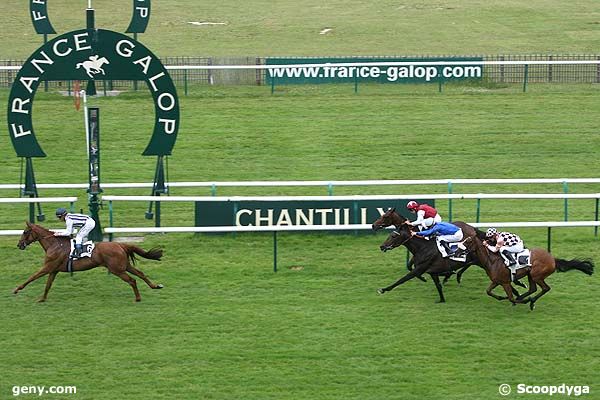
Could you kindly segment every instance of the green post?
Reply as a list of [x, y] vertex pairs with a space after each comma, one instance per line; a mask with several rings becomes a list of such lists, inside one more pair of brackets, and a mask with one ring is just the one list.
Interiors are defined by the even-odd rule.
[[[167, 189], [165, 183], [164, 156], [157, 156], [157, 162], [153, 186], [151, 196], [160, 196], [161, 193], [167, 193]], [[160, 227], [160, 214], [161, 210], [160, 201], [149, 202], [149, 208], [145, 215], [145, 219], [151, 219], [155, 216], [155, 227]], [[154, 202], [155, 208], [155, 214], [152, 213], [152, 208]]]
[[217, 188], [215, 184], [213, 183], [211, 186], [211, 196], [216, 196], [217, 192]]
[[523, 88], [523, 92], [526, 92], [527, 88], [528, 78], [528, 73], [529, 65], [527, 64], [525, 64], [524, 73]]
[[479, 223], [480, 221], [480, 207], [481, 199], [479, 198], [477, 199], [476, 212], [476, 222]]
[[187, 70], [188, 69], [184, 70], [184, 93], [186, 97], [188, 94], [188, 74]]
[[354, 93], [357, 94], [358, 92], [358, 76], [355, 76], [354, 85]]
[[273, 74], [271, 74], [271, 95], [275, 94], [274, 93], [275, 87], [275, 78]]
[[551, 227], [548, 227], [547, 232], [547, 248], [548, 252], [551, 252]]
[[[449, 206], [448, 217], [448, 221], [451, 222], [452, 220], [452, 200], [453, 199], [449, 198]], [[448, 181], [448, 194], [452, 194], [452, 182], [450, 181]]]
[[333, 187], [332, 183], [329, 183], [328, 186], [328, 195], [331, 196], [333, 195]]
[[[28, 196], [31, 198], [35, 198], [39, 197], [37, 189], [33, 167], [32, 159], [28, 156], [26, 159], [25, 184], [21, 195]], [[45, 220], [45, 216], [42, 212], [40, 203], [34, 203], [29, 203], [29, 221], [33, 223], [35, 220], [35, 208], [37, 204], [38, 210], [38, 214], [37, 218], [40, 222]]]
[[88, 148], [88, 164], [89, 180], [88, 195], [90, 215], [94, 220], [96, 225], [89, 235], [89, 239], [93, 241], [102, 241], [103, 237], [99, 215], [100, 202], [98, 196], [103, 192], [100, 186], [100, 133], [99, 124], [100, 116], [99, 108], [95, 107], [91, 107], [86, 109], [87, 116], [86, 120], [87, 124]]
[[438, 92], [441, 93], [442, 93], [443, 81], [441, 78], [438, 81]]
[[[111, 199], [109, 202], [109, 227], [113, 228], [113, 204]], [[112, 241], [113, 237], [113, 233], [109, 233], [109, 241]]]
[[[595, 221], [598, 222], [599, 218], [599, 213], [600, 199], [598, 198], [596, 198], [595, 203]], [[597, 225], [594, 229], [596, 238], [598, 235], [598, 227]]]
[[[564, 200], [564, 221], [568, 221], [568, 200], [566, 197]], [[565, 181], [563, 181], [563, 192], [564, 194], [568, 194], [568, 183]]]
[[276, 274], [277, 270], [277, 231], [273, 231], [273, 270]]

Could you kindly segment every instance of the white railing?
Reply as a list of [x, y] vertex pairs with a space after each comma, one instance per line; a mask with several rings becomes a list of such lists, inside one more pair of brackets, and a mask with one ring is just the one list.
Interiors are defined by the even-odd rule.
[[[306, 181], [209, 181], [187, 182], [167, 182], [165, 186], [186, 188], [201, 187], [213, 188], [224, 187], [288, 187], [292, 186], [303, 187], [312, 187], [319, 186], [328, 188], [336, 186], [372, 186], [415, 185], [442, 185], [451, 186], [455, 184], [568, 184], [579, 184], [584, 183], [591, 184], [600, 183], [600, 178], [539, 178], [507, 179], [487, 178], [485, 179], [442, 179], [420, 180], [328, 180]], [[74, 184], [37, 184], [37, 189], [84, 189], [88, 187], [88, 183], [78, 183]], [[154, 183], [104, 183], [102, 188], [152, 188]], [[25, 185], [13, 184], [0, 184], [0, 189], [23, 189]]]
[[[103, 230], [112, 237], [113, 234], [150, 233], [232, 233], [255, 232], [267, 232], [273, 234], [273, 270], [277, 273], [277, 232], [304, 232], [327, 231], [367, 231], [372, 230], [372, 226], [368, 224], [355, 224], [353, 225], [328, 225], [262, 226], [226, 226], [204, 227], [128, 227], [122, 228], [108, 227]], [[471, 223], [469, 224], [477, 228], [493, 226], [499, 228], [514, 228], [518, 227], [525, 228], [547, 228], [547, 248], [550, 253], [551, 249], [551, 229], [558, 227], [596, 227], [600, 226], [600, 221], [587, 221], [565, 222], [556, 221], [558, 222], [504, 222], [482, 223]]]
[[[25, 197], [23, 198], [0, 198], [0, 203], [10, 203], [8, 204], [17, 203], [27, 203], [31, 204], [38, 203], [70, 203], [70, 209], [73, 210], [74, 204], [78, 198], [76, 197], [57, 197], [33, 198]], [[0, 230], [0, 236], [7, 236], [20, 235], [24, 230]]]

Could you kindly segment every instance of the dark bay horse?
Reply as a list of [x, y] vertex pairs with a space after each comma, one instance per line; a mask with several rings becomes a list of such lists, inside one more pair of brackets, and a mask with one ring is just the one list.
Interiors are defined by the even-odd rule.
[[[399, 246], [404, 245], [413, 255], [414, 265], [414, 269], [410, 271], [404, 276], [390, 286], [378, 289], [378, 293], [382, 294], [393, 289], [403, 283], [424, 273], [428, 273], [432, 278], [438, 291], [439, 297], [439, 302], [445, 302], [442, 286], [439, 279], [439, 276], [465, 267], [465, 263], [452, 260], [443, 257], [438, 250], [435, 240], [426, 240], [420, 237], [415, 236], [411, 226], [402, 222], [399, 227], [389, 235], [387, 239], [379, 248], [384, 252]], [[476, 229], [462, 222], [460, 226], [458, 222], [455, 224], [463, 229], [463, 233], [465, 237], [471, 237], [477, 234]], [[472, 264], [479, 264], [479, 260], [474, 260]]]
[[[160, 261], [163, 251], [157, 248], [145, 251], [139, 247], [127, 244], [111, 242], [98, 242], [93, 251], [91, 257], [73, 260], [72, 271], [85, 271], [100, 266], [104, 266], [112, 273], [120, 278], [131, 286], [134, 292], [136, 301], [142, 300], [135, 281], [127, 272], [139, 277], [147, 283], [151, 289], [160, 289], [164, 287], [159, 284], [155, 284], [141, 271], [133, 266], [136, 260], [135, 254], [148, 259]], [[39, 302], [47, 300], [47, 295], [58, 272], [67, 272], [67, 263], [70, 253], [70, 237], [54, 236], [53, 232], [38, 225], [27, 222], [27, 227], [22, 234], [17, 246], [23, 251], [29, 244], [38, 241], [46, 253], [43, 267], [32, 275], [22, 284], [15, 289], [13, 293], [16, 294], [30, 283], [44, 275], [48, 275], [44, 293]]]
[[[408, 221], [406, 218], [396, 212], [394, 208], [390, 208], [378, 219], [372, 224], [372, 229], [375, 231], [394, 225], [397, 230]], [[479, 265], [479, 261], [476, 256], [470, 253], [468, 254], [465, 262], [461, 262], [450, 260], [452, 265], [443, 282], [446, 283], [453, 271], [457, 270], [457, 280], [460, 284], [462, 275], [471, 265]], [[485, 236], [485, 233], [461, 221], [452, 222], [463, 230], [464, 238], [477, 235], [484, 240]], [[414, 263], [414, 258], [409, 261], [408, 268], [410, 272]], [[418, 276], [419, 279], [424, 280], [421, 276]]]
[[[574, 269], [578, 270], [588, 275], [592, 275], [594, 270], [594, 263], [588, 260], [567, 260], [555, 258], [546, 250], [539, 248], [531, 249], [530, 262], [532, 267], [517, 269], [516, 280], [528, 275], [529, 283], [529, 290], [515, 299], [511, 287], [511, 275], [510, 271], [506, 266], [501, 256], [488, 250], [480, 239], [476, 237], [471, 237], [463, 242], [468, 249], [475, 252], [482, 263], [482, 265], [492, 282], [487, 289], [487, 294], [499, 300], [503, 300], [507, 299], [514, 304], [519, 303], [529, 303], [532, 311], [535, 306], [535, 302], [550, 290], [550, 286], [545, 281], [546, 278], [557, 270], [560, 272], [565, 272]], [[492, 290], [499, 285], [503, 287], [506, 293], [506, 297], [502, 297], [492, 293]], [[537, 291], [537, 285], [541, 286], [542, 290], [540, 293], [532, 297], [528, 297]]]

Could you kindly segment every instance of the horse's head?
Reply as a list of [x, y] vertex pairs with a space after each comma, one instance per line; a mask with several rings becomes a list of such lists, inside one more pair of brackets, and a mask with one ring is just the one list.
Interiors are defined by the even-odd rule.
[[389, 208], [382, 216], [372, 223], [372, 229], [375, 231], [379, 230], [392, 225], [402, 224], [407, 220], [402, 216], [395, 212], [395, 207], [393, 208]]
[[26, 222], [27, 227], [23, 232], [17, 245], [19, 249], [23, 250], [30, 244], [38, 240], [39, 240], [39, 236], [35, 233], [33, 228], [33, 224]]
[[400, 229], [393, 231], [382, 244], [379, 249], [384, 252], [391, 250], [404, 244], [409, 241], [413, 236], [410, 227], [407, 225], [403, 224]]

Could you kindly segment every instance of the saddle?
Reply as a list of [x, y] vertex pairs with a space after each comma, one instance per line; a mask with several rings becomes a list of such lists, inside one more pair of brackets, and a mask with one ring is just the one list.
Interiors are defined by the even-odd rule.
[[[77, 259], [81, 258], [90, 257], [95, 247], [95, 244], [91, 241], [87, 241], [83, 243], [82, 244], [83, 250], [79, 257], [73, 257], [73, 259]], [[73, 255], [74, 253], [75, 245], [75, 241], [73, 238], [70, 242], [71, 245], [70, 250], [71, 250], [70, 254]]]

